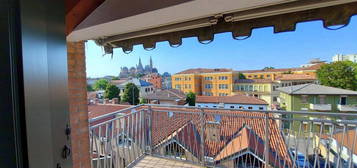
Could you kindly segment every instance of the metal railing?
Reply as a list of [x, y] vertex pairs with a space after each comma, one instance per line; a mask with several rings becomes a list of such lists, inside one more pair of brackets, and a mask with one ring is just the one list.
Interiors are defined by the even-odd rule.
[[201, 108], [182, 106], [148, 105], [139, 105], [90, 120], [90, 138], [93, 168], [111, 168], [132, 167], [143, 155], [150, 155], [158, 157], [177, 160], [206, 167], [287, 167], [310, 168], [321, 167], [326, 168], [357, 167], [357, 146], [356, 142], [357, 128], [357, 114], [342, 113], [303, 112], [244, 110]]

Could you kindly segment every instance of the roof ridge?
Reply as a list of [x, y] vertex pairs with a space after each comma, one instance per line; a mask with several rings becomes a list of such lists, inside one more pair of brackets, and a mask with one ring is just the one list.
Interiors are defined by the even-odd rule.
[[169, 92], [180, 98], [184, 98], [183, 97], [177, 94], [170, 90], [166, 90]]
[[[303, 84], [305, 85], [291, 92], [290, 94], [292, 94], [304, 88], [313, 84], [314, 83], [306, 83], [308, 84]], [[292, 88], [295, 86], [291, 86]]]

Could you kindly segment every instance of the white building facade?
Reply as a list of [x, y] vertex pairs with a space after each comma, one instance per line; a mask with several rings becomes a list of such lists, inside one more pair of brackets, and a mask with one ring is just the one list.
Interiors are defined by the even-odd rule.
[[351, 61], [355, 63], [357, 63], [357, 54], [350, 54], [346, 55], [338, 54], [332, 57], [332, 62], [343, 61]]

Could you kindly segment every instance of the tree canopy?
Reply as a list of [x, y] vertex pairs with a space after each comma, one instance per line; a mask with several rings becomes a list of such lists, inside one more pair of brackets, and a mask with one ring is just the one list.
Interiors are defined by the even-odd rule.
[[263, 70], [269, 70], [274, 69], [276, 68], [270, 66], [268, 67], [264, 67]]
[[105, 90], [105, 98], [111, 99], [115, 98], [119, 98], [120, 90], [117, 86], [110, 84], [108, 84]]
[[246, 79], [245, 75], [244, 74], [239, 72], [238, 75], [239, 79]]
[[130, 83], [126, 84], [122, 98], [122, 102], [127, 102], [131, 104], [132, 105], [137, 105], [139, 102], [139, 90], [137, 86], [133, 83]]
[[93, 88], [96, 90], [105, 90], [107, 87], [109, 83], [108, 80], [104, 79], [99, 79], [101, 80], [97, 80], [95, 83]]
[[353, 90], [357, 90], [357, 63], [354, 63], [350, 61], [337, 61], [339, 62], [335, 62], [328, 64], [322, 65], [320, 69], [318, 70], [317, 71], [317, 75], [318, 79], [322, 85], [323, 85], [340, 88], [345, 89]]
[[190, 104], [188, 105], [191, 106], [195, 106], [196, 96], [196, 94], [190, 91], [186, 96], [186, 103]]
[[87, 85], [87, 91], [94, 91], [93, 87], [91, 85]]

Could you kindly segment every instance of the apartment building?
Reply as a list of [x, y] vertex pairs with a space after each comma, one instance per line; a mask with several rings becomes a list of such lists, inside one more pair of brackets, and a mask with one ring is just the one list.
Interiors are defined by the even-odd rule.
[[357, 54], [350, 54], [346, 55], [340, 54], [338, 54], [332, 57], [332, 62], [343, 61], [351, 61], [355, 63], [357, 63]]
[[232, 95], [233, 89], [233, 85], [234, 81], [238, 79], [238, 73], [237, 73], [230, 69], [208, 69], [198, 68], [196, 69], [190, 69], [177, 73], [172, 76], [172, 86], [174, 89], [178, 89], [186, 93], [190, 92], [190, 91], [194, 92], [198, 95], [213, 96], [225, 96]]
[[303, 84], [301, 85], [291, 86], [279, 88], [280, 93], [279, 100], [281, 107], [288, 111], [318, 111], [341, 112], [357, 112], [357, 92], [349, 90], [331, 87], [321, 85], [313, 84]]
[[281, 74], [274, 77], [276, 78], [270, 79], [240, 79], [235, 81], [234, 83], [234, 87], [233, 94], [242, 94], [242, 93], [246, 95], [251, 96], [265, 100], [270, 106], [270, 108], [275, 109], [277, 108], [279, 104], [278, 99], [280, 92], [277, 88], [297, 85], [311, 83], [318, 83], [318, 82], [315, 75], [295, 74]]

